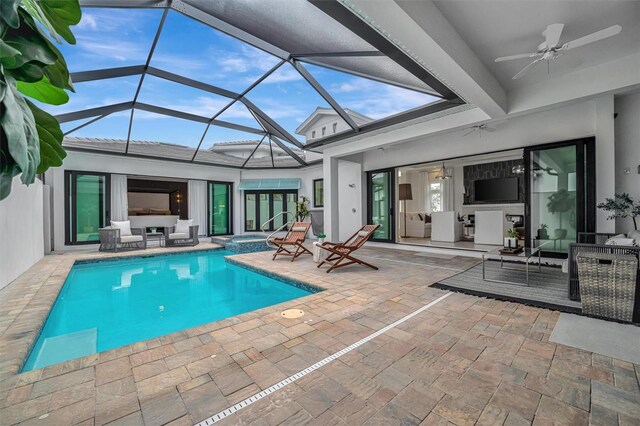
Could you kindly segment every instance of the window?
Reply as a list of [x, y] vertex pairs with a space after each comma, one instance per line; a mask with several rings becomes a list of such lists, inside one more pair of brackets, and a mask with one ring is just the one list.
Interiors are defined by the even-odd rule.
[[312, 139], [316, 137], [316, 131], [314, 131], [316, 130], [312, 131]]
[[324, 196], [323, 183], [323, 179], [317, 179], [313, 181], [313, 201], [314, 207], [324, 207]]
[[337, 130], [337, 123], [333, 123], [333, 133], [335, 134]]
[[428, 198], [430, 210], [432, 212], [438, 212], [443, 211], [442, 198], [442, 183], [438, 182], [434, 183], [432, 181], [429, 185], [429, 191]]
[[326, 132], [326, 127], [322, 127], [322, 136], [325, 136]]

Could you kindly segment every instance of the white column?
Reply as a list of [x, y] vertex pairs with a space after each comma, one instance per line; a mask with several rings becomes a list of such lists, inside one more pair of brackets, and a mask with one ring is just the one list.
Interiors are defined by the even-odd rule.
[[333, 241], [337, 240], [339, 235], [338, 222], [339, 211], [338, 208], [338, 160], [325, 154], [323, 158], [324, 201], [324, 230], [328, 241]]
[[[615, 139], [614, 122], [614, 96], [610, 94], [596, 99], [596, 178], [596, 203], [602, 202], [608, 197], [613, 197], [615, 193], [615, 147], [614, 143]], [[607, 220], [607, 212], [597, 208], [596, 221], [596, 228], [597, 232], [615, 232], [615, 220]]]

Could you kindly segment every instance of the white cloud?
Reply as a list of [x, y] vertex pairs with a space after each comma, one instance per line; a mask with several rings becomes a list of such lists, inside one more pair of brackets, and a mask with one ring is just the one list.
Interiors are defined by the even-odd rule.
[[78, 48], [83, 50], [85, 56], [102, 59], [109, 58], [122, 62], [135, 59], [146, 58], [146, 48], [138, 43], [127, 41], [116, 41], [112, 40], [98, 41], [94, 38], [77, 37], [78, 41]]
[[87, 28], [93, 30], [97, 29], [97, 22], [95, 16], [92, 14], [84, 12], [82, 16], [81, 21], [77, 24], [77, 28], [80, 29], [85, 29]]

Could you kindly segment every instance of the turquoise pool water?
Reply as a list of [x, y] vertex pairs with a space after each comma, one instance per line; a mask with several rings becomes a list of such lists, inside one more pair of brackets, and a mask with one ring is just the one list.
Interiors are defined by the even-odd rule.
[[225, 251], [200, 252], [77, 264], [72, 268], [37, 341], [22, 371], [27, 371], [178, 331], [308, 295], [312, 292], [224, 262], [224, 256], [232, 253]]

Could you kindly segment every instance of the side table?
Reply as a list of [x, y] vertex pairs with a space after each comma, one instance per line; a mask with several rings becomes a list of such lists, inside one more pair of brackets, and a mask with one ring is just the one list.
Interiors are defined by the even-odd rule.
[[323, 243], [317, 242], [313, 242], [313, 250], [312, 248], [313, 256], [313, 261], [317, 263], [318, 263], [322, 262], [328, 255], [330, 253], [319, 246]]

